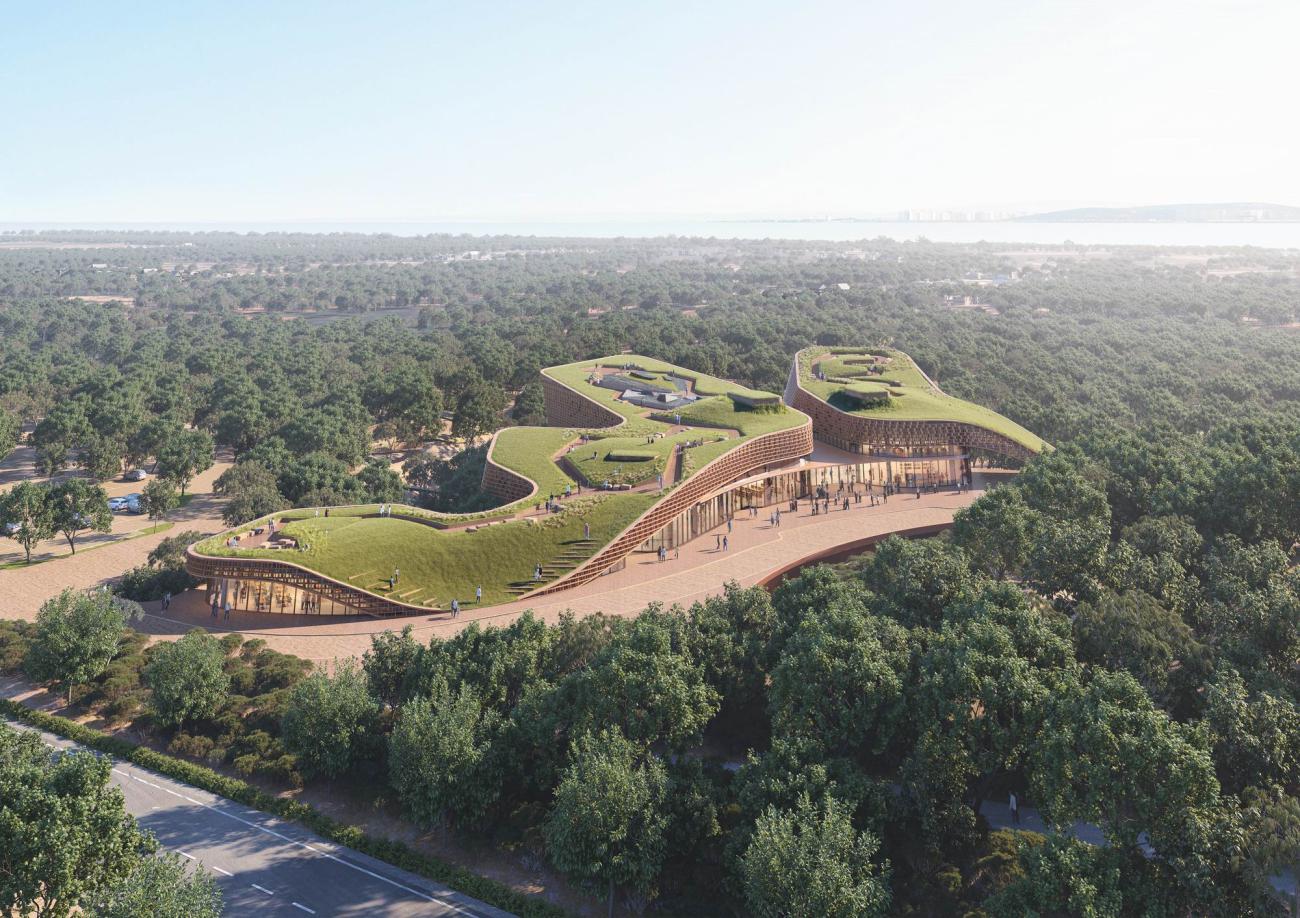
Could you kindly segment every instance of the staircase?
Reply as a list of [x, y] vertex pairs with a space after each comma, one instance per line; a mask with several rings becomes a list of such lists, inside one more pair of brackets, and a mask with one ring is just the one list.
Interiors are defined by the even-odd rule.
[[521, 596], [550, 583], [575, 569], [593, 554], [597, 544], [591, 539], [580, 539], [568, 543], [558, 556], [542, 564], [542, 579], [513, 582], [505, 592], [517, 597]]

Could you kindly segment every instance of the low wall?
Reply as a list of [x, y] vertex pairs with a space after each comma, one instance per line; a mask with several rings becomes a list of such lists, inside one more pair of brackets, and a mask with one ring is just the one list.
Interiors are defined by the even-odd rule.
[[952, 528], [953, 523], [940, 523], [881, 534], [877, 534], [826, 548], [789, 563], [766, 575], [755, 584], [766, 589], [772, 589], [785, 579], [803, 568], [816, 564], [838, 562], [875, 546], [891, 537], [896, 536], [909, 539], [930, 537]]

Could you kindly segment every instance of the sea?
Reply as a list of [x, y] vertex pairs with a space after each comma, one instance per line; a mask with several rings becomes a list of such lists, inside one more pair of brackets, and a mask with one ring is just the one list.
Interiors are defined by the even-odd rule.
[[846, 242], [886, 238], [899, 241], [929, 240], [935, 242], [1051, 245], [1168, 246], [1208, 247], [1247, 246], [1276, 249], [1300, 249], [1300, 223], [1092, 223], [958, 222], [758, 221], [682, 219], [646, 221], [450, 222], [308, 222], [118, 223], [0, 223], [0, 244], [6, 240], [6, 234], [34, 230], [130, 230], [261, 233], [363, 233], [408, 236], [448, 234], [476, 237], [501, 235], [538, 237], [629, 238], [686, 237], [757, 240], [764, 239]]

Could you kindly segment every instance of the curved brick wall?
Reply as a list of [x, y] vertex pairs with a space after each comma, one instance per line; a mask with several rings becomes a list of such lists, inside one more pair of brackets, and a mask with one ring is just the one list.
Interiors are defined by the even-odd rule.
[[726, 484], [756, 473], [771, 464], [784, 463], [809, 455], [813, 449], [813, 424], [809, 421], [800, 426], [759, 436], [713, 460], [645, 512], [618, 536], [591, 558], [564, 577], [523, 597], [528, 598], [549, 594], [588, 582], [603, 574], [680, 514]]
[[536, 484], [528, 478], [497, 464], [492, 457], [499, 433], [492, 437], [487, 454], [481, 485], [483, 490], [498, 498], [505, 504], [529, 497], [536, 492]]
[[626, 422], [623, 416], [550, 377], [543, 371], [541, 375], [548, 426], [561, 427], [600, 428], [617, 426]]
[[850, 414], [836, 408], [804, 389], [799, 383], [799, 363], [797, 355], [792, 364], [785, 395], [788, 404], [811, 417], [817, 439], [844, 450], [858, 452], [858, 444], [869, 444], [883, 452], [895, 447], [928, 448], [951, 446], [982, 449], [1019, 460], [1026, 460], [1038, 454], [1007, 436], [966, 422], [930, 420], [886, 420]]

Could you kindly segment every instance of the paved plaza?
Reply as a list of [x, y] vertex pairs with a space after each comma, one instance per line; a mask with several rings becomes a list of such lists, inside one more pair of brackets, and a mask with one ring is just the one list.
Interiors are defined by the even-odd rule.
[[[528, 609], [544, 620], [555, 621], [564, 611], [634, 615], [653, 602], [685, 606], [721, 592], [724, 584], [734, 580], [744, 587], [764, 582], [774, 574], [808, 559], [831, 553], [847, 545], [896, 533], [920, 535], [951, 524], [955, 512], [979, 497], [982, 491], [949, 489], [921, 496], [897, 495], [874, 507], [865, 502], [814, 516], [806, 499], [797, 513], [782, 512], [780, 526], [773, 526], [768, 517], [774, 508], [761, 509], [755, 519], [743, 514], [735, 520], [729, 535], [725, 524], [683, 546], [677, 556], [670, 550], [666, 561], [659, 562], [654, 554], [632, 554], [623, 569], [562, 593], [475, 610], [470, 596], [462, 599], [460, 616], [453, 620], [447, 613], [391, 619], [308, 616], [233, 612], [229, 623], [211, 618], [204, 593], [196, 591], [177, 597], [164, 615], [155, 603], [145, 605], [150, 614], [138, 627], [163, 639], [178, 637], [197, 625], [219, 632], [232, 631], [266, 640], [271, 648], [320, 662], [362, 654], [370, 645], [370, 635], [411, 625], [421, 642], [433, 635], [445, 637], [470, 624], [505, 625]], [[729, 548], [724, 552], [717, 543], [727, 534]]]

